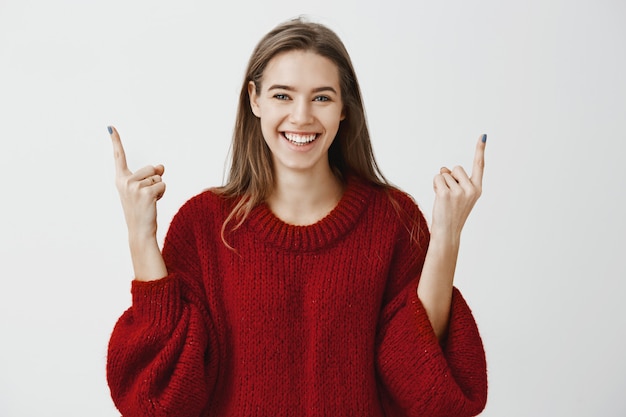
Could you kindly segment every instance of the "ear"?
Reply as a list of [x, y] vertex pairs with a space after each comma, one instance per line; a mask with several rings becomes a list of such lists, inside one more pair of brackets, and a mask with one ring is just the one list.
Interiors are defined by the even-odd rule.
[[260, 107], [258, 103], [258, 97], [256, 93], [256, 86], [254, 82], [255, 81], [249, 81], [248, 86], [248, 92], [250, 103], [251, 109], [253, 113], [256, 117], [260, 118]]
[[346, 114], [345, 105], [342, 109], [342, 111], [340, 117], [340, 121], [341, 121], [345, 120], [346, 116]]

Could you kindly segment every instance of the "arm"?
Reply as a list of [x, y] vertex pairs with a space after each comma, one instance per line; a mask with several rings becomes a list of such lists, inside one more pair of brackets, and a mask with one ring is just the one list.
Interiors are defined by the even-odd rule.
[[132, 285], [132, 305], [117, 322], [110, 339], [107, 360], [107, 376], [112, 398], [123, 415], [129, 417], [137, 416], [200, 415], [209, 404], [217, 376], [219, 362], [218, 333], [211, 316], [204, 289], [204, 278], [197, 241], [207, 224], [195, 220], [208, 208], [196, 199], [185, 204], [173, 219], [164, 243], [163, 254], [169, 273], [165, 278], [151, 281], [133, 280]]
[[441, 340], [445, 337], [449, 320], [454, 276], [459, 249], [461, 232], [466, 220], [482, 191], [482, 179], [484, 167], [484, 154], [486, 142], [486, 135], [482, 135], [477, 143], [472, 174], [469, 178], [463, 169], [457, 166], [451, 171], [446, 168], [442, 168], [440, 174], [434, 178], [434, 189], [436, 194], [433, 212], [430, 243], [417, 290], [417, 294], [426, 311], [437, 337]]
[[388, 414], [409, 417], [432, 416], [445, 416], [468, 417], [477, 415], [484, 409], [487, 397], [487, 376], [485, 354], [480, 335], [471, 311], [458, 290], [452, 287], [449, 309], [448, 327], [445, 343], [441, 343], [435, 333], [423, 304], [418, 297], [417, 289], [427, 254], [429, 238], [426, 222], [417, 206], [405, 202], [403, 211], [417, 222], [414, 230], [420, 230], [418, 243], [410, 237], [416, 234], [401, 228], [404, 233], [397, 238], [394, 258], [392, 262], [377, 333], [376, 352], [376, 364], [381, 383], [381, 401]]
[[209, 400], [217, 373], [216, 335], [202, 290], [202, 274], [194, 237], [198, 229], [189, 210], [180, 210], [172, 222], [165, 241], [162, 255], [156, 242], [156, 202], [163, 194], [165, 187], [161, 180], [163, 166], [141, 168], [133, 174], [128, 170], [123, 148], [116, 130], [111, 129], [116, 162], [116, 182], [121, 199], [128, 228], [131, 253], [136, 278], [132, 283], [132, 305], [117, 322], [110, 339], [107, 360], [107, 377], [113, 401], [124, 416], [200, 415]]
[[477, 146], [472, 180], [462, 175], [462, 169], [456, 168], [452, 171], [444, 168], [435, 180], [436, 200], [430, 237], [421, 213], [417, 207], [409, 207], [404, 210], [425, 232], [417, 249], [406, 242], [411, 240], [405, 237], [400, 239], [390, 273], [391, 297], [386, 298], [379, 328], [376, 351], [378, 371], [384, 388], [382, 398], [384, 406], [390, 415], [416, 416], [475, 416], [484, 409], [487, 398], [487, 372], [484, 348], [472, 313], [458, 290], [452, 286], [462, 227], [480, 192], [472, 181], [481, 184], [484, 148], [482, 137]]

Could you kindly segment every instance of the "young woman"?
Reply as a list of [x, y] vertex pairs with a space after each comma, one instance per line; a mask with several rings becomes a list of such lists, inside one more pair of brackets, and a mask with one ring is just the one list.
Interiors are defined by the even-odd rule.
[[470, 310], [453, 283], [461, 230], [481, 190], [486, 135], [478, 140], [471, 178], [462, 168], [443, 169], [434, 179], [435, 201], [430, 232], [421, 211], [407, 194], [389, 185], [379, 171], [372, 152], [359, 86], [348, 54], [337, 35], [322, 25], [296, 20], [279, 25], [262, 39], [251, 56], [241, 91], [233, 141], [231, 166], [227, 184], [192, 197], [173, 218], [161, 253], [156, 238], [156, 202], [165, 191], [161, 164], [129, 172], [118, 132], [109, 127], [115, 152], [117, 183], [125, 215], [135, 276], [132, 286], [132, 305], [118, 320], [110, 340], [107, 369], [112, 398], [125, 417], [146, 416], [473, 416], [483, 411], [487, 393], [486, 362], [481, 340]]

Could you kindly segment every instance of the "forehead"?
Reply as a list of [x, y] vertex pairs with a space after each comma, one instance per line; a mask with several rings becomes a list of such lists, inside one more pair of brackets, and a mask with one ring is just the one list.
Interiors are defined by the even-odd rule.
[[328, 58], [311, 51], [294, 50], [281, 53], [275, 56], [270, 60], [263, 73], [262, 80], [263, 86], [267, 88], [274, 84], [278, 84], [304, 88], [310, 87], [315, 88], [322, 86], [332, 86], [339, 92], [339, 70], [336, 64]]

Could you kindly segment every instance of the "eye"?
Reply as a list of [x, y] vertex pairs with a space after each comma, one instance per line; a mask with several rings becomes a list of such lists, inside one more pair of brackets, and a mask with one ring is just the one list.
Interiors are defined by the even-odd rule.
[[316, 96], [313, 101], [324, 102], [330, 101], [330, 98], [327, 96]]
[[273, 97], [279, 100], [288, 100], [289, 98], [286, 94], [282, 94], [278, 93], [280, 94], [275, 94]]

